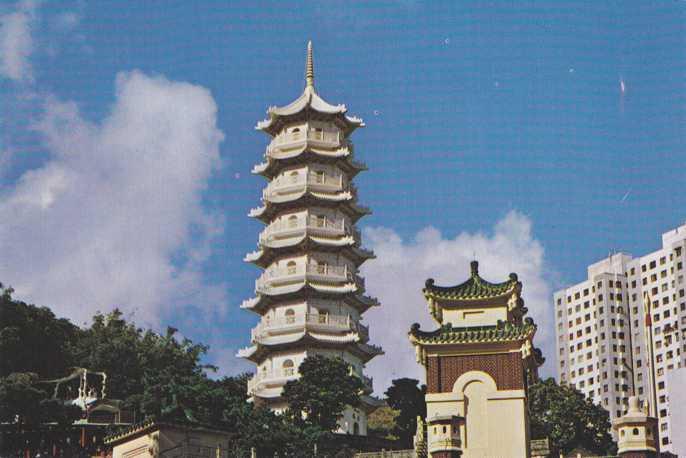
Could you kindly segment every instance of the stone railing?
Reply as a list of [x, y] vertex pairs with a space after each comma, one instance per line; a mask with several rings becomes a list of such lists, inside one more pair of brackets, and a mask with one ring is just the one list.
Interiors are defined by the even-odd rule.
[[309, 188], [315, 191], [335, 192], [344, 190], [343, 175], [318, 174], [309, 172], [306, 174], [302, 173], [297, 175], [289, 176], [281, 176], [271, 181], [263, 191], [262, 199], [268, 199], [279, 195], [302, 191]]
[[287, 236], [291, 234], [299, 234], [306, 230], [324, 235], [333, 236], [341, 236], [353, 233], [359, 235], [357, 230], [346, 224], [343, 219], [337, 220], [333, 220], [326, 218], [318, 218], [310, 214], [308, 217], [299, 217], [291, 219], [279, 220], [266, 227], [259, 236], [260, 243], [267, 243], [280, 236]]
[[324, 264], [311, 264], [288, 266], [280, 268], [273, 268], [266, 271], [256, 280], [256, 291], [269, 293], [270, 289], [277, 288], [279, 283], [287, 283], [308, 280], [330, 283], [355, 283], [359, 288], [364, 289], [364, 279], [357, 275], [345, 265], [343, 266]]
[[267, 148], [267, 154], [278, 158], [280, 151], [301, 146], [307, 143], [313, 146], [319, 146], [327, 148], [334, 148], [341, 145], [342, 139], [340, 132], [336, 131], [302, 128], [302, 130], [295, 132], [283, 133], [275, 137]]
[[276, 334], [280, 331], [287, 331], [293, 329], [298, 330], [306, 328], [335, 331], [349, 331], [358, 332], [366, 338], [368, 338], [368, 327], [361, 324], [352, 319], [349, 315], [342, 315], [310, 313], [303, 315], [295, 315], [263, 320], [251, 331], [252, 340], [258, 340], [272, 334]]
[[260, 383], [269, 380], [273, 380], [274, 383], [285, 382], [288, 380], [297, 378], [299, 374], [296, 367], [292, 367], [290, 368], [282, 368], [269, 371], [259, 371], [250, 379], [248, 381], [247, 385], [249, 393], [253, 393], [255, 389], [257, 389]]

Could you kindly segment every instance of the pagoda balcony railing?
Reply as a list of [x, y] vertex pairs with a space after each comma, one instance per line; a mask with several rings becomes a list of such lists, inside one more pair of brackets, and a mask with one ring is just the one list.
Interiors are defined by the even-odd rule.
[[333, 220], [326, 218], [319, 218], [312, 215], [305, 217], [299, 217], [290, 219], [280, 220], [272, 223], [263, 230], [258, 239], [262, 244], [270, 242], [275, 239], [301, 235], [305, 232], [326, 237], [339, 237], [347, 235], [359, 236], [359, 231], [351, 225], [346, 223], [343, 219], [337, 220]]
[[344, 184], [343, 179], [343, 175], [334, 176], [326, 174], [319, 174], [310, 172], [306, 174], [300, 174], [292, 176], [282, 176], [273, 180], [269, 184], [263, 191], [263, 199], [268, 200], [269, 198], [285, 194], [302, 192], [306, 190], [325, 192], [340, 192], [350, 190]]
[[267, 154], [278, 159], [279, 154], [290, 149], [301, 147], [307, 144], [315, 147], [332, 148], [337, 148], [342, 144], [343, 138], [339, 131], [332, 131], [313, 129], [304, 129], [303, 131], [299, 131], [280, 134], [274, 138], [267, 148]]
[[253, 394], [258, 390], [264, 386], [271, 385], [282, 385], [291, 380], [296, 380], [299, 376], [297, 368], [293, 367], [288, 368], [283, 368], [265, 371], [258, 371], [252, 378], [248, 380], [248, 393]]
[[437, 438], [429, 439], [428, 444], [428, 451], [431, 453], [441, 451], [457, 451], [461, 450], [461, 442], [458, 434], [457, 436], [446, 438]]
[[308, 313], [304, 315], [294, 315], [268, 319], [266, 318], [261, 322], [251, 331], [251, 335], [253, 342], [257, 342], [267, 337], [306, 330], [312, 330], [334, 332], [358, 332], [366, 341], [369, 334], [368, 327], [361, 324], [348, 315], [339, 315], [323, 313]]
[[[300, 375], [296, 367], [289, 367], [263, 371], [259, 370], [252, 378], [248, 380], [247, 386], [249, 394], [254, 394], [261, 389], [271, 387], [281, 386], [289, 381], [297, 379]], [[373, 378], [353, 372], [352, 375], [358, 376], [361, 380], [364, 387], [364, 390], [367, 394], [373, 392]]]
[[352, 270], [345, 265], [341, 266], [325, 264], [309, 264], [305, 265], [296, 265], [270, 269], [264, 272], [256, 281], [256, 291], [268, 294], [278, 288], [290, 284], [305, 281], [334, 284], [355, 283], [359, 288], [364, 289], [364, 279], [360, 277]]

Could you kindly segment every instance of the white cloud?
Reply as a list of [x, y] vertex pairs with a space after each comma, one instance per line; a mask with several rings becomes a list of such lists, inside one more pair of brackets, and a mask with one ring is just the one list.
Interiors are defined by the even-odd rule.
[[32, 69], [29, 59], [33, 49], [32, 27], [35, 20], [35, 14], [37, 2], [32, 0], [24, 0], [17, 3], [13, 11], [4, 15], [0, 16], [0, 75], [16, 81], [28, 81], [32, 79]]
[[116, 82], [116, 99], [109, 115], [101, 123], [92, 123], [82, 117], [74, 103], [48, 98], [42, 120], [33, 127], [43, 136], [51, 158], [42, 167], [25, 172], [13, 187], [0, 196], [0, 281], [15, 288], [17, 297], [52, 307], [58, 315], [65, 315], [81, 323], [99, 309], [105, 311], [117, 306], [128, 312], [134, 312], [136, 321], [156, 325], [162, 315], [191, 305], [200, 308], [209, 320], [226, 301], [223, 285], [205, 285], [199, 268], [209, 253], [208, 245], [222, 230], [221, 220], [201, 207], [201, 196], [211, 174], [220, 164], [219, 147], [224, 135], [216, 127], [216, 105], [209, 91], [201, 87], [134, 72], [118, 74]]
[[411, 242], [404, 241], [393, 230], [381, 227], [366, 229], [365, 234], [366, 244], [375, 251], [377, 258], [363, 265], [362, 273], [365, 277], [369, 294], [379, 298], [382, 306], [371, 310], [364, 316], [370, 326], [371, 342], [382, 345], [386, 354], [373, 360], [369, 365], [369, 372], [374, 378], [374, 384], [377, 394], [383, 393], [394, 378], [411, 377], [424, 380], [423, 368], [416, 362], [414, 351], [406, 335], [413, 323], [419, 322], [424, 330], [434, 330], [437, 325], [432, 320], [421, 291], [427, 278], [434, 278], [437, 285], [456, 285], [469, 277], [469, 262], [477, 257], [481, 276], [495, 282], [504, 281], [510, 272], [516, 272], [523, 283], [523, 296], [529, 312], [538, 325], [536, 344], [541, 347], [549, 361], [554, 361], [554, 330], [550, 305], [551, 297], [550, 276], [544, 261], [544, 248], [532, 235], [532, 224], [529, 218], [516, 211], [511, 211], [494, 226], [492, 233], [461, 233], [453, 238], [444, 238], [440, 232], [431, 226], [421, 230]]

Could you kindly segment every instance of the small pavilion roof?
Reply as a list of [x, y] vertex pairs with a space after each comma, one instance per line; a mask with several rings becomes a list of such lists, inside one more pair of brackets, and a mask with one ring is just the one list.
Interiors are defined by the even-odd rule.
[[338, 116], [345, 125], [348, 133], [358, 127], [364, 127], [364, 122], [359, 118], [345, 115], [347, 109], [344, 104], [334, 105], [327, 102], [317, 94], [314, 85], [314, 70], [313, 59], [312, 44], [311, 40], [308, 44], [306, 67], [306, 85], [302, 94], [294, 101], [289, 104], [282, 107], [273, 106], [268, 108], [267, 112], [268, 118], [260, 122], [256, 125], [256, 129], [264, 131], [273, 136], [277, 134], [280, 129], [279, 122], [279, 118], [294, 116], [308, 109], [326, 115]]
[[474, 343], [505, 342], [518, 341], [530, 338], [535, 332], [537, 327], [532, 320], [528, 319], [523, 324], [518, 325], [506, 322], [496, 326], [462, 327], [452, 327], [450, 324], [444, 325], [434, 331], [429, 332], [421, 331], [418, 324], [413, 325], [409, 333], [412, 339], [418, 343], [423, 344], [453, 344]]
[[436, 286], [433, 279], [428, 279], [423, 290], [425, 297], [430, 297], [439, 299], [456, 300], [481, 300], [505, 296], [510, 293], [521, 287], [521, 282], [518, 281], [517, 274], [511, 273], [507, 281], [500, 283], [492, 283], [485, 280], [478, 275], [478, 261], [472, 261], [471, 266], [471, 275], [468, 280], [458, 285], [448, 287]]

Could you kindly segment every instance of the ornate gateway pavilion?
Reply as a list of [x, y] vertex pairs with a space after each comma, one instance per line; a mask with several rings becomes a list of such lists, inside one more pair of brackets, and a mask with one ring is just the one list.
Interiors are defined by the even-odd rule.
[[462, 284], [451, 287], [439, 287], [429, 278], [423, 291], [432, 316], [441, 327], [431, 332], [420, 331], [418, 324], [413, 325], [408, 337], [415, 348], [418, 362], [425, 366], [427, 386], [427, 448], [431, 458], [476, 457], [529, 457], [529, 440], [527, 398], [527, 386], [537, 379], [537, 369], [543, 362], [541, 352], [532, 346], [536, 327], [532, 319], [524, 316], [527, 310], [521, 297], [522, 284], [514, 273], [503, 283], [493, 284], [481, 278], [478, 272], [478, 264], [475, 260], [471, 265], [471, 277]]
[[362, 409], [347, 409], [340, 423], [340, 432], [367, 435], [367, 412], [376, 405], [368, 395], [372, 393], [372, 380], [363, 374], [365, 363], [383, 352], [379, 347], [368, 344], [369, 330], [361, 322], [363, 313], [379, 302], [365, 295], [365, 282], [358, 274], [359, 266], [374, 255], [361, 247], [360, 231], [354, 226], [357, 220], [371, 211], [357, 204], [357, 192], [352, 182], [356, 174], [367, 168], [353, 159], [353, 146], [349, 138], [355, 129], [365, 126], [361, 119], [347, 116], [345, 105], [330, 105], [315, 92], [312, 47], [309, 42], [306, 66], [306, 86], [301, 96], [288, 106], [268, 108], [268, 119], [258, 123], [256, 128], [272, 137], [263, 162], [254, 167], [253, 172], [266, 178], [268, 183], [262, 194], [263, 205], [250, 211], [249, 215], [265, 223], [266, 228], [260, 233], [257, 251], [248, 254], [245, 260], [265, 269], [255, 284], [256, 297], [245, 301], [241, 307], [258, 314], [261, 322], [252, 330], [250, 347], [240, 350], [239, 355], [257, 364], [257, 373], [248, 383], [249, 394], [255, 402], [264, 402], [277, 411], [286, 407], [280, 395], [285, 383], [298, 377], [298, 367], [307, 356], [320, 355], [343, 358], [363, 381], [366, 391]]

